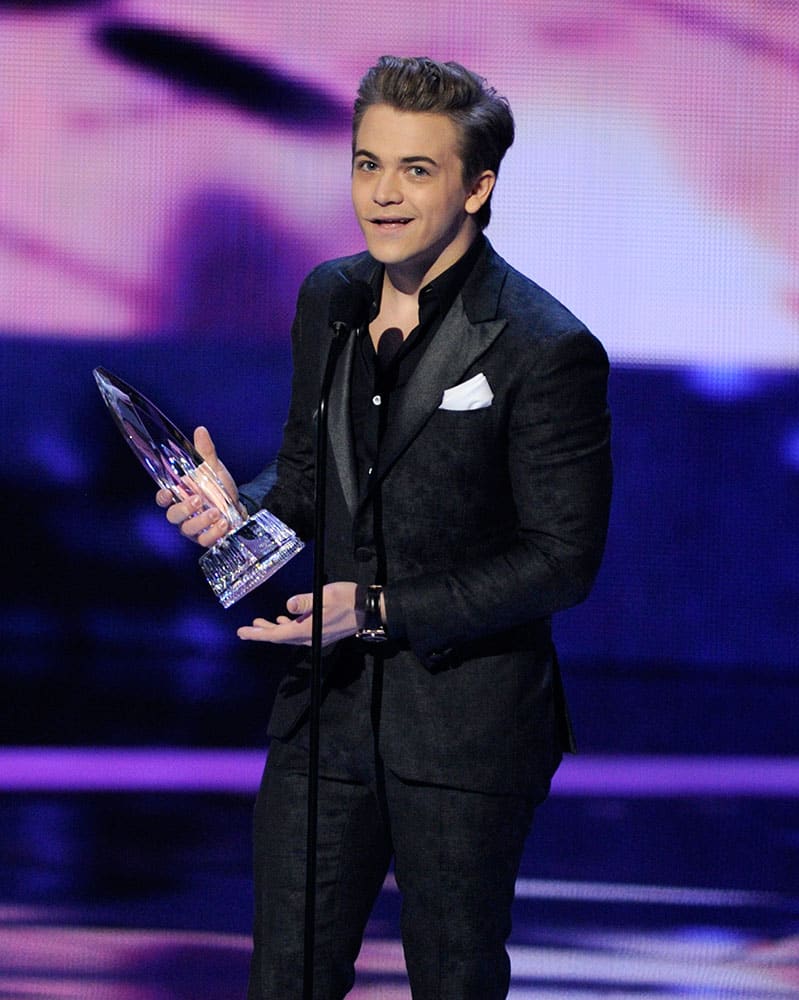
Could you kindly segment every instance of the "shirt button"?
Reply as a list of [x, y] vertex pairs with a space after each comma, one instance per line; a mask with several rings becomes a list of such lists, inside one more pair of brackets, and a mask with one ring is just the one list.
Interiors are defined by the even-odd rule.
[[371, 548], [364, 546], [360, 546], [356, 548], [354, 553], [356, 561], [361, 562], [367, 562], [371, 560], [375, 554]]
[[382, 401], [380, 395], [376, 395], [372, 397], [372, 401], [373, 405], [378, 406], [380, 406]]

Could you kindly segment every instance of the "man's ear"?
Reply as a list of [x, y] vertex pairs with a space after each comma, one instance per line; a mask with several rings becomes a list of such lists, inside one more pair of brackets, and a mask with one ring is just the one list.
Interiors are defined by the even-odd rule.
[[487, 201], [494, 187], [496, 180], [496, 175], [494, 171], [486, 170], [479, 174], [477, 178], [473, 181], [468, 189], [468, 195], [465, 204], [465, 209], [467, 213], [473, 215], [477, 213]]

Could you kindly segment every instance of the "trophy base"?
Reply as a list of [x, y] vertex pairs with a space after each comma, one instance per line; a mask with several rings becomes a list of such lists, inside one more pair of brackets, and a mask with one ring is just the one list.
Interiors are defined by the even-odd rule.
[[269, 578], [304, 548], [304, 543], [281, 521], [266, 510], [260, 510], [239, 527], [230, 532], [200, 558], [200, 565], [209, 584], [224, 608], [228, 608]]

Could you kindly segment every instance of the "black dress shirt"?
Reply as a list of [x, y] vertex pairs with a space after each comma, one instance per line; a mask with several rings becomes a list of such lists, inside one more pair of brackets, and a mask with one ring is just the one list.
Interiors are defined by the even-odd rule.
[[[419, 296], [419, 323], [402, 342], [398, 331], [388, 331], [381, 339], [375, 351], [367, 326], [362, 330], [356, 347], [352, 378], [352, 424], [361, 496], [368, 488], [370, 472], [376, 465], [380, 445], [385, 429], [396, 409], [397, 401], [430, 341], [437, 331], [478, 258], [485, 242], [481, 233], [459, 260], [421, 289]], [[370, 324], [379, 313], [384, 271], [380, 267], [376, 272], [372, 286], [373, 301], [369, 319]]]

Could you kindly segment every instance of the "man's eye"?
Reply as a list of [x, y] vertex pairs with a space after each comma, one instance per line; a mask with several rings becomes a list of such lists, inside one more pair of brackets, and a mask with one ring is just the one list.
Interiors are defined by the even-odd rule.
[[415, 165], [410, 167], [410, 172], [412, 176], [417, 177], [429, 176], [429, 171], [425, 168], [421, 166]]
[[365, 160], [359, 162], [357, 166], [359, 170], [366, 172], [370, 172], [377, 169], [377, 164], [373, 161], [369, 161]]

